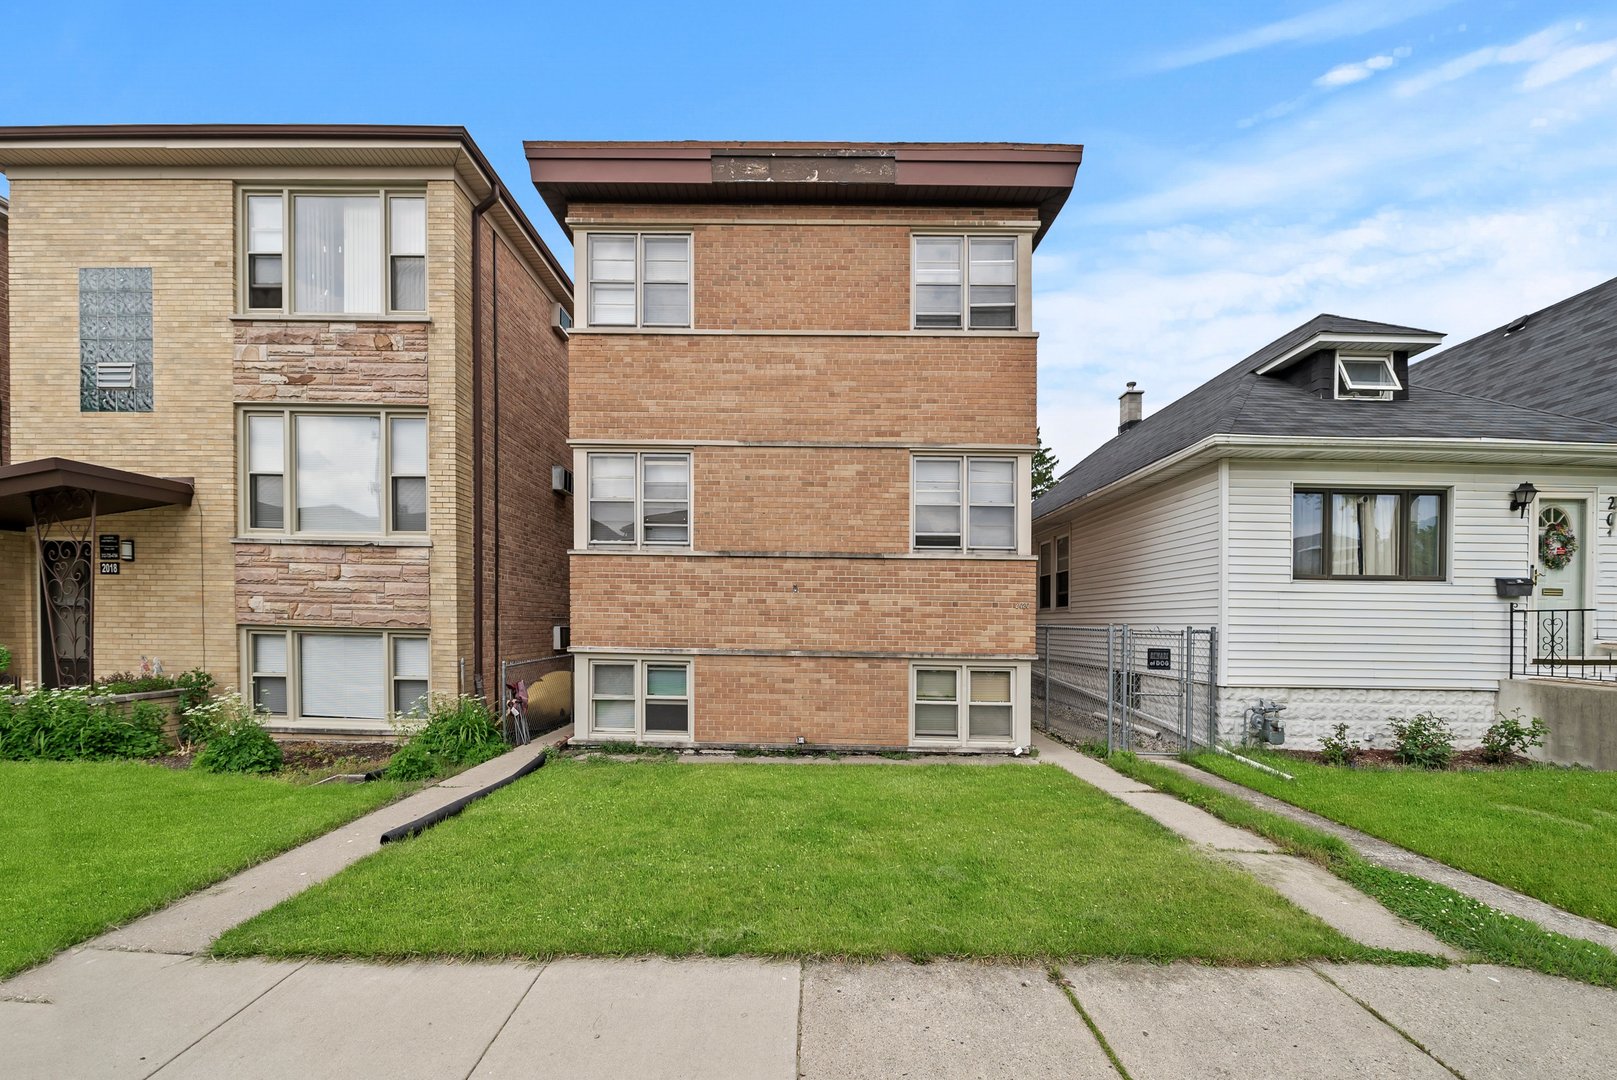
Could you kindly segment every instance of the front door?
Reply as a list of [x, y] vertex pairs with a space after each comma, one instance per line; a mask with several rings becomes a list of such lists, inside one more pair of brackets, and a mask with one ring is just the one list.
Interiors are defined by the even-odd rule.
[[48, 540], [42, 544], [43, 570], [41, 585], [41, 681], [47, 687], [85, 685], [91, 681], [92, 578], [91, 545], [85, 541]]
[[1588, 616], [1585, 611], [1587, 554], [1586, 545], [1587, 503], [1581, 500], [1546, 499], [1538, 503], [1537, 527], [1534, 534], [1538, 636], [1538, 657], [1546, 659], [1580, 658], [1584, 655]]

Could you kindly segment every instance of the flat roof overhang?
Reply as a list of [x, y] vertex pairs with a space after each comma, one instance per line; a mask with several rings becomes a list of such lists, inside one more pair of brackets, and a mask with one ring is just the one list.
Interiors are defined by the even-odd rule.
[[1035, 245], [1050, 228], [1073, 187], [1084, 148], [1073, 144], [952, 143], [559, 142], [525, 142], [533, 182], [554, 216], [571, 237], [567, 213], [574, 202], [882, 204], [1036, 208], [1039, 216]]
[[94, 495], [96, 515], [108, 515], [166, 506], [188, 506], [193, 498], [194, 486], [191, 478], [170, 478], [158, 477], [56, 457], [50, 457], [0, 467], [0, 529], [15, 531], [30, 529], [34, 525], [33, 496], [63, 490], [87, 492]]

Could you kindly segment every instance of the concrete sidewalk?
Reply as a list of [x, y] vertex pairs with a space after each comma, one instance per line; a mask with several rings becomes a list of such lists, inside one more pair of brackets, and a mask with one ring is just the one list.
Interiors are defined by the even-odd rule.
[[326, 879], [379, 848], [381, 834], [449, 804], [475, 789], [510, 776], [533, 760], [544, 749], [570, 736], [573, 727], [569, 725], [373, 812], [287, 852], [87, 943], [96, 948], [183, 954], [202, 954], [227, 930]]
[[1445, 970], [1323, 965], [1270, 969], [1107, 963], [1066, 966], [1060, 984], [1038, 967], [947, 962], [805, 963], [746, 960], [562, 960], [547, 964], [369, 964], [240, 962], [84, 948], [0, 986], [0, 1075], [10, 1080], [179, 1080], [183, 1078], [385, 1078], [389, 1080], [692, 1078], [707, 1080], [885, 1080], [889, 1078], [1111, 1078], [1119, 1075], [1072, 1000], [1082, 1007], [1133, 1080], [1395, 1077], [1604, 1079], [1617, 1056], [1617, 993], [1501, 967], [1455, 967]]

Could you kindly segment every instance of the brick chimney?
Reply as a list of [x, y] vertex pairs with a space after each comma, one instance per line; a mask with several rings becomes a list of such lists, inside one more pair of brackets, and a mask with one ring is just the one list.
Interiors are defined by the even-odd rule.
[[1140, 423], [1143, 418], [1143, 391], [1136, 389], [1135, 381], [1129, 381], [1125, 391], [1120, 397], [1120, 422], [1117, 433], [1122, 434]]

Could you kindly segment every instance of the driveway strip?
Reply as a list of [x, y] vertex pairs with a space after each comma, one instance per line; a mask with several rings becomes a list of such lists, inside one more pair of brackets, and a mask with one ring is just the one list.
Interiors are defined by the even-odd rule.
[[1421, 952], [1458, 960], [1462, 955], [1424, 930], [1397, 917], [1379, 903], [1305, 860], [1282, 852], [1265, 839], [1225, 823], [1209, 813], [1161, 793], [1136, 791], [1126, 786], [1135, 783], [1100, 762], [1036, 732], [1034, 742], [1042, 761], [1053, 763], [1105, 791], [1206, 850], [1245, 869], [1300, 908], [1322, 920], [1348, 938], [1372, 947]]
[[1617, 929], [1566, 911], [1532, 897], [1413, 852], [1180, 761], [1164, 760], [1159, 762], [1207, 786], [1245, 801], [1252, 805], [1340, 838], [1371, 863], [1443, 885], [1496, 909], [1529, 920], [1547, 930], [1599, 944], [1617, 952]]

